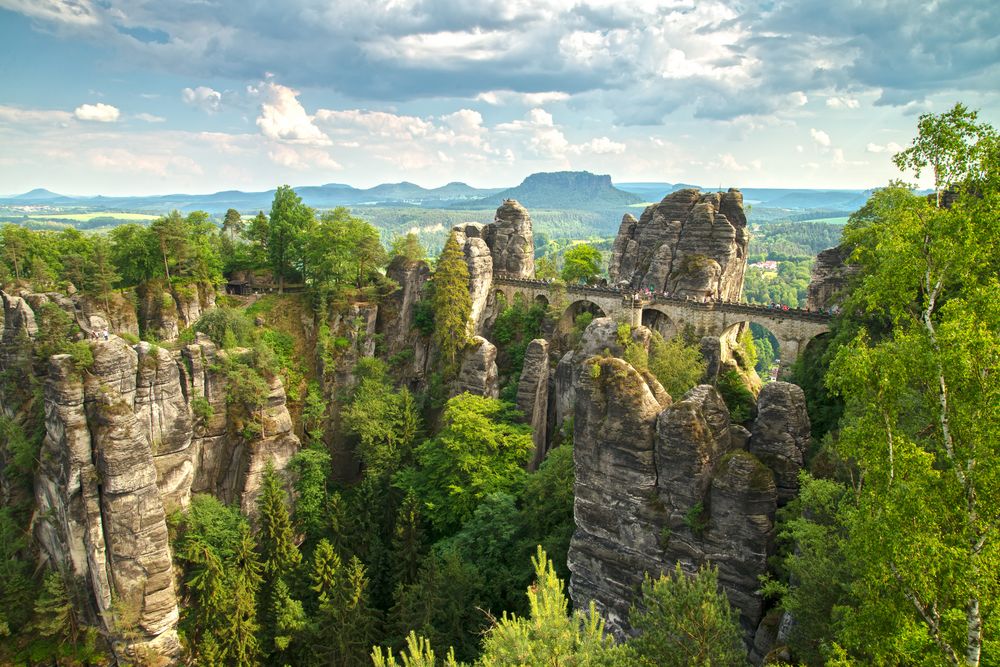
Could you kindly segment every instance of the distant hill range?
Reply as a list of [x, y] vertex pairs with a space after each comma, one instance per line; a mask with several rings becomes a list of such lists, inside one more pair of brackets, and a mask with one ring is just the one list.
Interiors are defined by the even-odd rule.
[[[759, 188], [745, 187], [740, 189], [743, 195], [745, 204], [767, 208], [784, 209], [821, 209], [852, 212], [864, 205], [871, 193], [871, 189], [863, 190], [831, 190], [780, 188]], [[647, 183], [617, 183], [616, 188], [641, 196], [644, 201], [658, 201], [671, 192], [686, 188], [697, 188], [705, 190], [726, 190], [731, 186], [714, 187], [706, 188], [701, 186], [681, 183], [651, 182]]]
[[[495, 208], [506, 198], [516, 199], [529, 209], [611, 211], [623, 212], [639, 203], [658, 201], [668, 194], [679, 189], [699, 186], [681, 183], [654, 182], [613, 184], [610, 176], [581, 171], [534, 173], [512, 188], [476, 188], [460, 182], [453, 182], [438, 188], [428, 189], [409, 182], [382, 184], [365, 190], [342, 184], [295, 187], [306, 204], [318, 208], [330, 208], [338, 206], [412, 207], [442, 209], [482, 210]], [[67, 196], [39, 188], [19, 195], [0, 196], [0, 206], [61, 208], [66, 209], [132, 212], [159, 214], [175, 209], [183, 211], [204, 210], [219, 215], [231, 207], [246, 214], [269, 210], [275, 191], [247, 192], [234, 190], [205, 194], [179, 194], [121, 197], [91, 196]], [[760, 188], [742, 188], [745, 202], [754, 206], [781, 209], [823, 209], [835, 211], [854, 211], [864, 204], [870, 192], [865, 190], [827, 190]]]

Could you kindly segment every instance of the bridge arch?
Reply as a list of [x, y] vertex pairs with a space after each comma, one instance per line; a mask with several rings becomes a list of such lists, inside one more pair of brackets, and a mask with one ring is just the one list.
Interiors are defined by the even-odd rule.
[[594, 318], [607, 316], [606, 311], [593, 301], [584, 298], [575, 300], [568, 305], [561, 315], [558, 325], [558, 330], [562, 333], [566, 333], [572, 330], [577, 317], [584, 313], [590, 313]]
[[641, 314], [641, 324], [651, 330], [659, 333], [665, 339], [669, 339], [675, 336], [679, 331], [678, 325], [665, 311], [655, 308], [643, 308]]

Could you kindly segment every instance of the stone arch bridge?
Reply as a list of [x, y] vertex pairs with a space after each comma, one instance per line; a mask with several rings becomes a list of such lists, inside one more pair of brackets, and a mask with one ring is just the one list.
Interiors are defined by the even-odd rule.
[[780, 373], [786, 376], [794, 362], [813, 338], [829, 331], [830, 316], [824, 313], [799, 309], [782, 309], [736, 302], [701, 302], [675, 297], [637, 295], [634, 290], [603, 286], [581, 285], [558, 286], [546, 281], [495, 275], [493, 281], [493, 291], [503, 294], [508, 304], [519, 294], [526, 304], [542, 301], [547, 305], [557, 298], [565, 301], [559, 327], [567, 331], [576, 315], [586, 310], [611, 317], [622, 317], [634, 325], [644, 324], [669, 336], [691, 325], [700, 335], [723, 336], [737, 333], [741, 324], [756, 323], [770, 331], [779, 342]]

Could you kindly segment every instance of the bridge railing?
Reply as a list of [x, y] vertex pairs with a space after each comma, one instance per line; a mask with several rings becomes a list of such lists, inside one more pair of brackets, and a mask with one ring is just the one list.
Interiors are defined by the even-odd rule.
[[[567, 293], [592, 294], [603, 296], [620, 296], [624, 305], [632, 305], [639, 307], [649, 304], [662, 303], [677, 305], [700, 310], [714, 310], [762, 316], [783, 317], [827, 323], [833, 318], [829, 313], [805, 309], [776, 307], [759, 304], [729, 301], [700, 301], [685, 297], [670, 296], [659, 294], [649, 296], [633, 290], [624, 290], [617, 287], [593, 285], [566, 285]], [[553, 283], [545, 280], [525, 278], [502, 274], [495, 274], [494, 279], [495, 283], [534, 288], [547, 291], [553, 289]]]

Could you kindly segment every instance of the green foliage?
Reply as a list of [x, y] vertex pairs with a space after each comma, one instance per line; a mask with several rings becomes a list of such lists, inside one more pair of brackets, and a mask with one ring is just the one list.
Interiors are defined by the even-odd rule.
[[312, 589], [316, 594], [317, 609], [309, 637], [312, 654], [319, 664], [349, 667], [366, 663], [368, 655], [375, 640], [375, 615], [368, 602], [368, 582], [364, 567], [355, 556], [344, 565], [328, 541], [319, 542], [315, 552], [311, 573]]
[[418, 236], [414, 232], [409, 232], [402, 236], [396, 236], [391, 239], [389, 257], [402, 257], [410, 262], [425, 261], [427, 258], [427, 250], [420, 241]]
[[741, 364], [743, 368], [749, 371], [755, 369], [758, 363], [759, 358], [752, 332], [748, 326], [739, 335], [737, 341], [741, 355]]
[[416, 404], [411, 393], [406, 388], [397, 391], [392, 388], [385, 373], [384, 365], [374, 360], [367, 360], [365, 365], [360, 364], [356, 372], [359, 379], [352, 398], [343, 413], [344, 424], [347, 430], [359, 437], [355, 452], [371, 475], [393, 474], [403, 466], [412, 463], [413, 449], [421, 426]]
[[257, 539], [265, 580], [274, 583], [277, 579], [286, 577], [292, 574], [301, 562], [301, 555], [294, 541], [294, 535], [287, 505], [287, 496], [283, 488], [281, 478], [269, 461], [262, 477], [260, 494], [257, 503], [259, 527], [257, 533]]
[[686, 343], [682, 336], [677, 336], [665, 341], [659, 333], [654, 332], [650, 346], [648, 366], [649, 370], [658, 380], [671, 397], [678, 401], [689, 390], [700, 382], [705, 373], [706, 363], [697, 345]]
[[325, 532], [327, 521], [326, 511], [328, 503], [326, 482], [330, 475], [330, 455], [325, 449], [318, 447], [312, 447], [300, 450], [289, 462], [289, 468], [293, 471], [296, 496], [294, 519], [294, 524], [299, 532], [303, 533], [310, 542], [316, 542]]
[[735, 423], [743, 423], [752, 418], [755, 407], [755, 399], [738, 371], [730, 369], [719, 374], [717, 388], [729, 410], [731, 419]]
[[568, 283], [582, 282], [589, 282], [600, 274], [601, 268], [601, 255], [599, 251], [587, 243], [581, 243], [567, 250], [564, 256], [564, 264], [560, 275], [562, 279]]
[[224, 349], [230, 349], [234, 347], [246, 347], [251, 345], [253, 340], [254, 324], [244, 309], [222, 307], [209, 310], [194, 324], [194, 330], [208, 336], [215, 344]]
[[541, 547], [532, 561], [535, 567], [536, 583], [528, 589], [530, 616], [526, 618], [514, 615], [505, 615], [489, 632], [483, 640], [483, 655], [478, 664], [488, 667], [523, 665], [608, 665], [622, 659], [623, 650], [604, 634], [604, 624], [592, 602], [588, 611], [568, 613], [568, 602], [563, 591], [563, 584]]
[[214, 415], [214, 409], [210, 402], [203, 396], [194, 396], [191, 400], [191, 409], [194, 417], [203, 424], [207, 423]]
[[412, 490], [425, 502], [425, 514], [438, 533], [452, 532], [473, 514], [476, 506], [490, 493], [516, 491], [524, 481], [524, 466], [533, 447], [529, 427], [516, 422], [516, 415], [510, 406], [499, 401], [464, 393], [449, 400], [443, 416], [443, 426], [437, 436], [419, 445], [415, 451], [418, 467], [405, 470], [399, 474], [399, 485]]
[[653, 579], [647, 575], [643, 583], [641, 600], [631, 608], [630, 622], [640, 633], [638, 637], [628, 642], [643, 664], [670, 667], [706, 666], [715, 665], [735, 666], [746, 663], [740, 627], [724, 593], [718, 591], [717, 569], [705, 566], [694, 576], [686, 575], [678, 562], [672, 575]]
[[441, 356], [450, 372], [455, 373], [459, 355], [469, 339], [469, 320], [471, 313], [471, 296], [469, 292], [469, 271], [461, 248], [452, 232], [438, 259], [433, 279], [434, 285], [432, 299], [434, 318], [433, 340], [440, 351]]
[[697, 502], [687, 510], [683, 518], [684, 523], [692, 532], [696, 537], [701, 537], [708, 525], [707, 516], [704, 506], [701, 502]]
[[266, 250], [270, 267], [279, 280], [279, 288], [283, 288], [285, 279], [296, 279], [301, 277], [302, 240], [312, 236], [308, 233], [314, 220], [314, 211], [303, 204], [300, 198], [291, 187], [284, 185], [276, 189], [267, 225], [267, 239]]
[[[397, 662], [391, 649], [384, 652], [382, 647], [375, 647], [371, 657], [375, 667], [433, 667], [437, 664], [435, 654], [431, 647], [431, 642], [423, 637], [418, 638], [412, 630], [406, 637], [406, 648], [400, 653], [400, 661]], [[458, 667], [452, 648], [445, 659], [444, 667]]]
[[338, 290], [352, 285], [358, 288], [371, 281], [374, 273], [386, 263], [388, 257], [381, 243], [377, 229], [362, 219], [352, 216], [347, 208], [339, 207], [331, 211], [324, 213], [315, 229], [311, 230], [304, 244], [308, 281], [319, 289]]

